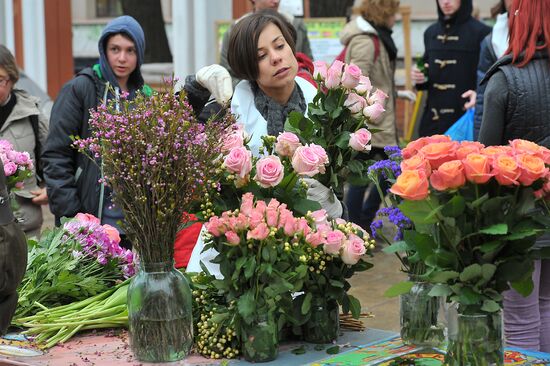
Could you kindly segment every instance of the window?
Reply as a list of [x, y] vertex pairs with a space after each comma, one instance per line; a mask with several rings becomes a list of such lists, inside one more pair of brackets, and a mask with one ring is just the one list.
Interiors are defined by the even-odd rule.
[[96, 0], [96, 17], [100, 18], [105, 17], [115, 17], [123, 15], [122, 8], [119, 0]]

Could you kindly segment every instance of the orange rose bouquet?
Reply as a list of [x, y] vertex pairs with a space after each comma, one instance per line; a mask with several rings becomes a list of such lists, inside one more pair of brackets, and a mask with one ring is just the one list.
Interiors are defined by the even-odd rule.
[[534, 258], [542, 253], [532, 250], [533, 244], [542, 233], [549, 231], [548, 207], [550, 150], [525, 140], [512, 140], [508, 146], [485, 146], [478, 142], [455, 142], [444, 136], [435, 135], [410, 142], [402, 152], [401, 173], [389, 191], [403, 200], [398, 207], [414, 223], [414, 230], [404, 232], [404, 241], [415, 247], [427, 268], [426, 278], [438, 283], [434, 295], [444, 295], [463, 306], [466, 311], [477, 311], [494, 312], [500, 310], [501, 298], [500, 293], [511, 286], [522, 294], [528, 294], [532, 288], [531, 275]]
[[[485, 146], [477, 142], [455, 142], [444, 136], [431, 136], [411, 142], [402, 152], [401, 173], [389, 191], [403, 200], [398, 207], [413, 223], [415, 229], [405, 230], [401, 247], [414, 248], [426, 268], [424, 278], [436, 284], [430, 292], [431, 296], [444, 296], [455, 305], [459, 316], [479, 314], [496, 320], [489, 321], [486, 342], [467, 342], [467, 336], [459, 342], [453, 342], [450, 328], [448, 356], [467, 362], [460, 355], [475, 355], [481, 359], [498, 361], [501, 351], [496, 345], [493, 349], [491, 341], [500, 342], [500, 322], [494, 316], [501, 310], [502, 292], [512, 287], [525, 296], [531, 292], [533, 285], [531, 277], [535, 259], [545, 256], [544, 250], [533, 249], [538, 236], [550, 230], [548, 200], [550, 189], [550, 150], [525, 140], [512, 140], [508, 146]], [[459, 325], [459, 331], [466, 334], [469, 328]]]

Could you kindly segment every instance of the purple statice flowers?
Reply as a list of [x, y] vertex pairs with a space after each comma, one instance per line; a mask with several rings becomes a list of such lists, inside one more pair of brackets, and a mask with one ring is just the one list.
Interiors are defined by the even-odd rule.
[[[385, 207], [377, 210], [377, 216], [382, 217], [386, 217], [390, 223], [394, 224], [397, 230], [393, 240], [398, 241], [403, 239], [403, 231], [411, 227], [412, 223], [410, 219], [403, 214], [397, 207]], [[381, 238], [380, 230], [384, 227], [384, 219], [379, 219], [373, 221], [370, 227], [371, 227], [372, 236], [376, 238], [376, 237]]]
[[387, 180], [388, 179], [396, 179], [401, 173], [400, 162], [401, 164], [402, 158], [401, 151], [398, 146], [387, 146], [383, 149], [388, 157], [388, 159], [378, 161], [371, 165], [368, 169], [368, 175], [371, 176], [382, 177]]

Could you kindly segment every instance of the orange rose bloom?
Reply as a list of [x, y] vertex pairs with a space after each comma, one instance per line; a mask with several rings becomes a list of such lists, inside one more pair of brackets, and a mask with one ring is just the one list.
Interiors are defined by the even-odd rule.
[[430, 177], [430, 182], [433, 188], [439, 191], [444, 191], [448, 189], [455, 189], [460, 187], [464, 185], [466, 181], [463, 164], [460, 160], [454, 160], [447, 162], [443, 163], [437, 170], [433, 171]]
[[404, 199], [413, 200], [421, 200], [426, 198], [429, 194], [429, 184], [425, 172], [421, 170], [412, 170], [408, 171], [403, 171], [391, 188], [390, 191]]
[[520, 154], [525, 153], [538, 156], [542, 158], [542, 153], [541, 146], [533, 142], [526, 140], [518, 139], [510, 141], [510, 145], [516, 154]]
[[464, 159], [468, 154], [473, 153], [479, 153], [482, 148], [483, 150], [484, 146], [484, 145], [479, 142], [475, 141], [476, 142], [470, 141], [462, 141], [456, 152], [456, 157], [459, 161], [460, 160]]
[[412, 157], [408, 159], [402, 161], [400, 165], [402, 171], [413, 170], [423, 170], [428, 177], [431, 173], [431, 167], [429, 162], [424, 158], [423, 154], [417, 154]]
[[434, 135], [432, 136], [422, 137], [412, 141], [408, 143], [406, 147], [402, 151], [402, 155], [404, 159], [408, 159], [415, 155], [425, 146], [432, 143], [445, 142], [450, 142], [451, 140], [449, 136], [443, 135]]
[[512, 156], [513, 155], [511, 147], [507, 146], [489, 146], [482, 149], [481, 149], [480, 153], [488, 157], [492, 160], [497, 156], [500, 155], [508, 155]]
[[485, 155], [477, 153], [472, 153], [462, 160], [466, 177], [467, 180], [477, 184], [483, 184], [487, 182], [492, 176], [490, 168], [491, 168], [490, 163], [491, 161], [489, 157]]
[[529, 186], [535, 181], [543, 177], [547, 174], [548, 170], [545, 166], [544, 161], [539, 157], [525, 153], [517, 155], [517, 161], [520, 168], [521, 172], [519, 179], [520, 183], [525, 186]]
[[500, 185], [519, 185], [518, 179], [521, 173], [520, 168], [516, 161], [515, 157], [510, 156], [506, 155], [499, 155], [494, 158], [492, 164], [492, 170], [496, 179]]
[[459, 145], [458, 142], [453, 141], [449, 142], [440, 142], [432, 143], [423, 147], [420, 151], [430, 163], [432, 169], [436, 169], [445, 162], [457, 159], [456, 158], [456, 151]]

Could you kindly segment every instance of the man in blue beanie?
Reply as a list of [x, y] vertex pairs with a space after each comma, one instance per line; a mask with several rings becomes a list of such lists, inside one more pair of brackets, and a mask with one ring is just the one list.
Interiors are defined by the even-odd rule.
[[80, 212], [92, 214], [100, 218], [103, 224], [108, 224], [120, 228], [116, 223], [123, 219], [122, 211], [112, 204], [111, 190], [98, 183], [101, 178], [101, 173], [97, 164], [75, 150], [72, 146], [71, 136], [90, 137], [88, 121], [90, 117], [89, 110], [114, 98], [119, 98], [120, 93], [125, 92], [129, 94], [128, 98], [133, 99], [138, 91], [150, 96], [152, 91], [144, 82], [140, 69], [144, 57], [145, 41], [143, 30], [137, 21], [129, 16], [121, 16], [109, 22], [102, 32], [98, 45], [100, 57], [99, 63], [80, 72], [62, 88], [52, 108], [49, 133], [42, 157], [44, 164], [44, 173], [51, 211], [55, 216], [57, 226], [61, 217], [72, 217]]

